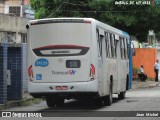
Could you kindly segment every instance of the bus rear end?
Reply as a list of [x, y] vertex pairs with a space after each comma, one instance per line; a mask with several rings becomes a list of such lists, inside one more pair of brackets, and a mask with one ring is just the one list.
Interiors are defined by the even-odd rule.
[[28, 28], [29, 34], [28, 56], [29, 60], [28, 61], [28, 70], [29, 82], [28, 89], [29, 93], [35, 97], [45, 97], [51, 101], [51, 99], [59, 99], [85, 97], [91, 97], [95, 96], [98, 90], [98, 86], [96, 80], [94, 80], [95, 74], [95, 69], [93, 64], [91, 61], [91, 55], [90, 57], [91, 49], [92, 36], [91, 27], [91, 21], [80, 19], [45, 19], [43, 20], [36, 20], [30, 21]]

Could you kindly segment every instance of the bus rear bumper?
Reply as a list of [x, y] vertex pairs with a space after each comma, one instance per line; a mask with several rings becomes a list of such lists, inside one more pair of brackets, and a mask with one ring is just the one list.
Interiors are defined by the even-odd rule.
[[[86, 98], [90, 97], [88, 98], [99, 96], [98, 93], [98, 80], [94, 79], [96, 80], [85, 82], [80, 82], [64, 83], [31, 83], [30, 81], [28, 88], [28, 92], [34, 97], [41, 98], [39, 97], [44, 97], [49, 95], [49, 96], [51, 95], [57, 97], [70, 98], [74, 97], [73, 98], [83, 97], [81, 98]], [[57, 86], [60, 87], [58, 86], [62, 87], [65, 86], [65, 90], [61, 89], [63, 90], [57, 90]], [[67, 86], [67, 90], [66, 88]]]

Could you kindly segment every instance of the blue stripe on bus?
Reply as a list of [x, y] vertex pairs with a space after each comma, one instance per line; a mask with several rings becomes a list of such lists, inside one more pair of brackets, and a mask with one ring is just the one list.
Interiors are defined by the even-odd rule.
[[122, 31], [122, 35], [123, 34], [129, 37], [129, 34], [126, 32]]

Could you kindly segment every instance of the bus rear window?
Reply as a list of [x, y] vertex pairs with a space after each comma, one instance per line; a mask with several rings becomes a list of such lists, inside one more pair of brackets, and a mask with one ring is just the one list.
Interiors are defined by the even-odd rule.
[[55, 23], [51, 24], [45, 24], [32, 26], [29, 34], [30, 34], [31, 47], [33, 48], [42, 47], [40, 46], [55, 45], [75, 45], [86, 46], [90, 46], [91, 42], [91, 24], [79, 23]]

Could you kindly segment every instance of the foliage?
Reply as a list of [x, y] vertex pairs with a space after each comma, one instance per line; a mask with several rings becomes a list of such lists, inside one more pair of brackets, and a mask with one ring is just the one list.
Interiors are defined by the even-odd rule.
[[159, 31], [156, 35], [157, 41], [160, 42], [160, 33]]
[[18, 102], [17, 101], [18, 106], [28, 106], [32, 104], [36, 104], [40, 103], [43, 99], [37, 98], [30, 98], [32, 99], [23, 98], [23, 99]]
[[[32, 8], [36, 11], [36, 18], [57, 17], [89, 17], [94, 18], [101, 21], [127, 32], [132, 35], [135, 35], [139, 40], [140, 41], [146, 41], [147, 37], [148, 31], [152, 29], [156, 32], [160, 31], [160, 4], [158, 5], [115, 5], [115, 1], [119, 1], [117, 0], [31, 0], [31, 4]], [[126, 1], [128, 0], [124, 0], [122, 1]], [[134, 1], [138, 1], [140, 0], [136, 0]], [[143, 0], [141, 1], [145, 1], [147, 0]]]
[[137, 68], [133, 68], [132, 71], [133, 71], [133, 75], [138, 75], [138, 73], [139, 69]]

